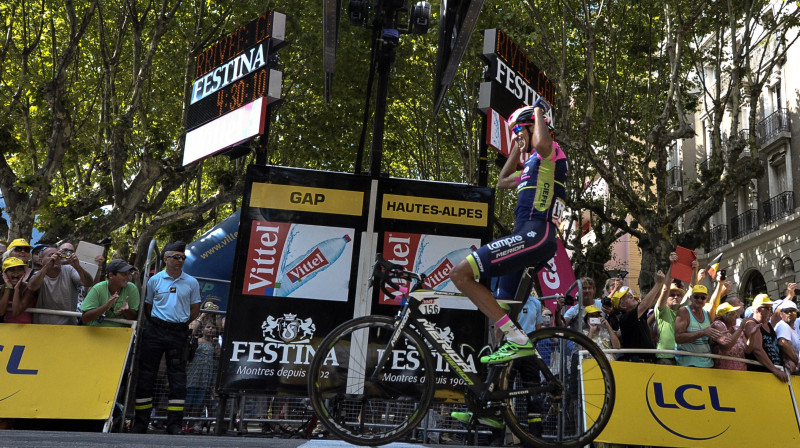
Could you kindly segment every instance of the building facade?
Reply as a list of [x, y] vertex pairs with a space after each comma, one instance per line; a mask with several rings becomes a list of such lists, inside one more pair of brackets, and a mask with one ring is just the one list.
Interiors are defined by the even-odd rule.
[[[782, 58], [782, 42], [766, 40], [763, 45], [777, 61], [770, 73], [756, 105], [744, 104], [741, 109], [743, 136], [749, 136], [749, 107], [756, 107], [755, 138], [751, 140], [757, 145], [757, 156], [765, 168], [764, 174], [724, 199], [720, 210], [707, 222], [710, 237], [705, 250], [700, 249], [697, 254], [702, 267], [719, 254], [724, 253], [720, 267], [726, 269], [741, 299], [750, 299], [764, 291], [774, 300], [785, 295], [787, 284], [798, 281], [795, 266], [800, 266], [800, 209], [794, 204], [800, 190], [800, 45], [790, 46]], [[684, 193], [683, 189], [698, 178], [709, 163], [712, 136], [710, 126], [712, 119], [701, 105], [694, 117], [696, 137], [678, 142], [671, 152], [669, 183], [678, 201]], [[723, 155], [726, 150], [727, 136], [723, 133], [721, 137]], [[745, 149], [740, 157], [752, 157], [755, 152]], [[794, 29], [784, 42], [792, 40], [798, 31]]]

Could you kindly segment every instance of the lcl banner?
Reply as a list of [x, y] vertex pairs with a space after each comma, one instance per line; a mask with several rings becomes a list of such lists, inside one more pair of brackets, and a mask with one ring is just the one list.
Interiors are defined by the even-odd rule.
[[[609, 423], [596, 440], [606, 443], [679, 447], [797, 446], [800, 441], [800, 433], [790, 386], [781, 382], [771, 373], [753, 372], [621, 362], [611, 362], [616, 384], [616, 401]], [[593, 394], [592, 388], [598, 381], [586, 381], [584, 394]], [[800, 380], [792, 376], [792, 385], [796, 391], [800, 385]]]
[[353, 317], [357, 261], [366, 221], [370, 178], [348, 174], [265, 166], [251, 166], [248, 170], [240, 222], [220, 366], [219, 387], [223, 390], [249, 390], [263, 392], [291, 392], [306, 394], [306, 369], [314, 354], [316, 343], [337, 325]]

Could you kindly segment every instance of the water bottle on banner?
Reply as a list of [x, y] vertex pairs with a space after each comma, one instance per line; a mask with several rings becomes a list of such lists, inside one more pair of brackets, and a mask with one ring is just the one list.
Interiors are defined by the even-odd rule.
[[285, 297], [326, 269], [336, 261], [341, 256], [351, 239], [349, 235], [330, 239], [324, 241], [303, 255], [286, 264], [283, 270], [283, 277], [279, 283], [275, 283], [274, 296]]
[[457, 249], [450, 252], [422, 272], [426, 275], [424, 283], [426, 289], [435, 290], [443, 290], [450, 281], [450, 272], [456, 264], [467, 257], [473, 251], [477, 249], [474, 245], [470, 247]]

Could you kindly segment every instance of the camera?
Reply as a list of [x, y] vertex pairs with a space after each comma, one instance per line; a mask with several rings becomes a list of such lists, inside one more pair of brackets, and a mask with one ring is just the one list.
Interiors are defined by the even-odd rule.
[[601, 302], [603, 307], [606, 307], [613, 308], [613, 303], [610, 297], [606, 296], [601, 300]]
[[59, 251], [59, 256], [62, 258], [68, 259], [69, 258], [73, 255], [74, 252], [70, 250], [64, 249], [60, 250]]
[[721, 269], [718, 273], [718, 280], [721, 281], [725, 281], [727, 277], [726, 276], [726, 271], [725, 269]]
[[594, 325], [600, 325], [601, 323], [601, 319], [597, 317], [590, 317], [589, 320], [589, 324]]
[[617, 279], [623, 280], [625, 277], [626, 276], [622, 273], [620, 273], [617, 275]]
[[565, 295], [564, 298], [564, 304], [567, 306], [573, 306], [575, 303], [575, 297], [573, 297], [569, 295]]

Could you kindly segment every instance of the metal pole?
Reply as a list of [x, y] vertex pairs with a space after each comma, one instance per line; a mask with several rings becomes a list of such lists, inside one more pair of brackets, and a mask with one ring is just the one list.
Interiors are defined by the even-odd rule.
[[395, 57], [395, 49], [398, 43], [399, 37], [399, 33], [397, 29], [384, 28], [382, 32], [381, 43], [379, 52], [377, 69], [378, 73], [378, 82], [375, 106], [375, 113], [373, 119], [373, 137], [370, 155], [370, 175], [374, 178], [379, 177], [381, 168], [383, 140], [384, 132], [390, 69]]

